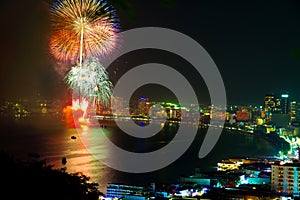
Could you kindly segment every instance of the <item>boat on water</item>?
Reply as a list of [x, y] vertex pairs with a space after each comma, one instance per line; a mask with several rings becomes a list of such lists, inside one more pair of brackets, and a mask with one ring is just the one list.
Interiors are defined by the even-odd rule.
[[62, 159], [62, 163], [64, 166], [67, 162], [67, 161], [66, 157], [63, 157]]

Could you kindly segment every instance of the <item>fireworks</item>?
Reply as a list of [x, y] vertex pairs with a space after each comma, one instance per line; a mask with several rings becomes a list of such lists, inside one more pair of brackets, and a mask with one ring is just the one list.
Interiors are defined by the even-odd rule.
[[108, 74], [105, 69], [102, 65], [95, 61], [88, 62], [84, 62], [82, 67], [78, 66], [74, 66], [68, 73], [65, 78], [67, 83], [71, 89], [79, 95], [89, 99], [93, 99], [102, 104], [107, 105], [112, 95], [113, 87], [112, 83], [109, 80]]
[[53, 33], [50, 42], [50, 50], [52, 54], [56, 59], [64, 61], [79, 61], [80, 66], [84, 58], [104, 56], [109, 55], [112, 50], [116, 47], [118, 39], [117, 38], [117, 34], [119, 30], [117, 17], [115, 15], [115, 10], [102, 0], [60, 0], [51, 8], [51, 17]]
[[[79, 98], [81, 99], [73, 99], [72, 102], [72, 109], [76, 111], [80, 110], [84, 112], [83, 113], [82, 116], [77, 119], [79, 121], [85, 120], [83, 119], [85, 118], [87, 114], [87, 110], [89, 105], [89, 101], [88, 100], [84, 98]], [[74, 112], [73, 115], [74, 117]]]
[[104, 105], [108, 105], [113, 92], [113, 86], [105, 69], [97, 60], [102, 57], [108, 56], [117, 46], [118, 40], [117, 34], [119, 30], [118, 20], [112, 7], [102, 0], [58, 0], [51, 9], [52, 34], [50, 40], [50, 52], [59, 62], [63, 63], [67, 62], [75, 66], [69, 69], [65, 77], [65, 81], [77, 96], [77, 100], [81, 103], [77, 105], [76, 101], [73, 101], [74, 107], [78, 106], [84, 111], [83, 118], [85, 117], [90, 102]]

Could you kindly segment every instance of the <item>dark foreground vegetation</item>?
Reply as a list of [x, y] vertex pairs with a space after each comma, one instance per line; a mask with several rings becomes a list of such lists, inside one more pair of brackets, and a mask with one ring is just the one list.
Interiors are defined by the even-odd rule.
[[98, 189], [98, 184], [96, 183], [89, 182], [89, 177], [78, 173], [72, 174], [68, 173], [62, 169], [53, 169], [53, 165], [47, 165], [45, 161], [37, 160], [34, 159], [25, 161], [18, 159], [4, 151], [0, 151], [0, 157], [1, 163], [0, 167], [1, 173], [1, 185], [0, 189], [1, 193], [0, 199], [4, 199], [17, 200], [18, 199], [43, 200], [97, 200], [101, 193]]

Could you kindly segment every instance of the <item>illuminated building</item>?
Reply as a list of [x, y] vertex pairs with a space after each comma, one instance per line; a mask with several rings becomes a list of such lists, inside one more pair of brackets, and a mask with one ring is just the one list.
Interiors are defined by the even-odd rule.
[[261, 184], [270, 184], [270, 177], [266, 175], [265, 177], [261, 177], [261, 175], [257, 174], [244, 174], [246, 175], [241, 175], [240, 178], [240, 182], [243, 184], [256, 184], [254, 185]]
[[270, 94], [266, 94], [265, 97], [264, 106], [265, 116], [264, 116], [267, 121], [267, 122], [271, 121], [278, 127], [287, 127], [290, 120], [290, 117], [289, 112], [290, 114], [289, 95], [287, 94], [283, 94], [279, 96], [278, 95]]
[[300, 122], [300, 102], [299, 102], [294, 101], [290, 103], [291, 121], [294, 122]]
[[165, 102], [163, 105], [163, 106], [165, 109], [166, 110], [168, 119], [181, 119], [182, 116], [182, 112], [181, 114], [182, 109], [184, 109], [185, 110], [184, 115], [187, 116], [188, 116], [188, 114], [186, 110], [186, 108], [181, 108], [179, 105], [173, 103]]
[[217, 165], [218, 172], [219, 171], [225, 171], [238, 170], [240, 166], [243, 163], [241, 162], [236, 162], [228, 160], [222, 160], [222, 162], [218, 162]]
[[287, 94], [282, 94], [280, 97], [276, 95], [270, 94], [266, 94], [268, 95], [265, 95], [264, 107], [267, 115], [274, 114], [274, 113], [285, 114], [289, 114], [290, 107], [289, 102], [289, 95]]
[[205, 113], [201, 114], [200, 118], [200, 122], [203, 124], [209, 124], [211, 119], [210, 116], [211, 116], [210, 113]]
[[[0, 117], [3, 117], [19, 119], [20, 118], [27, 117], [31, 114], [24, 105], [18, 102], [19, 103], [9, 102], [5, 102], [4, 105], [0, 105]], [[40, 113], [44, 114], [43, 112]]]
[[151, 106], [150, 107], [150, 103], [148, 99], [149, 98], [140, 97], [138, 100], [138, 114], [142, 116], [149, 116], [149, 110]]
[[276, 95], [272, 94], [266, 94], [265, 97], [264, 104], [264, 108], [266, 116], [266, 118], [271, 118], [272, 114], [286, 114], [289, 112], [289, 108], [288, 103], [289, 99], [287, 94], [282, 94], [280, 97]]
[[247, 111], [248, 113], [248, 121], [252, 121], [253, 119], [253, 111], [251, 109]]
[[289, 96], [288, 94], [282, 94], [281, 97], [281, 106], [280, 104], [281, 110], [281, 114], [289, 114], [290, 109]]
[[266, 94], [265, 96], [264, 103], [264, 107], [266, 118], [270, 118], [270, 115], [271, 117], [273, 111], [274, 111], [276, 106], [275, 95], [271, 94]]
[[153, 105], [149, 111], [149, 116], [156, 118], [167, 118], [167, 116], [166, 109], [163, 107], [158, 105], [154, 102], [150, 103]]
[[266, 116], [266, 112], [267, 111], [263, 110], [261, 112], [261, 117], [262, 119], [266, 119], [267, 117]]
[[189, 110], [185, 107], [181, 107], [181, 113], [180, 113], [182, 118], [186, 118], [189, 117]]
[[[110, 103], [109, 101], [108, 106], [102, 104], [98, 104], [97, 102], [96, 106], [96, 114], [99, 115], [112, 115], [112, 112], [110, 104], [111, 102]], [[90, 112], [94, 113], [93, 108], [89, 108], [89, 112]]]
[[171, 109], [169, 111], [169, 118], [172, 119], [181, 119], [181, 109], [175, 108]]
[[230, 113], [228, 112], [226, 112], [226, 119], [224, 120], [229, 121], [230, 119]]
[[216, 120], [222, 120], [226, 119], [226, 113], [220, 112], [215, 112], [213, 117], [212, 112], [210, 116], [212, 117], [210, 118], [214, 118]]
[[266, 129], [266, 133], [269, 133], [277, 131], [276, 130], [276, 129], [273, 125], [269, 124], [265, 124], [267, 125], [264, 125]]
[[124, 185], [122, 184], [111, 184], [113, 183], [109, 184], [108, 185], [106, 188], [106, 197], [114, 199], [114, 198], [121, 199], [119, 198], [123, 198], [127, 195], [136, 195], [143, 196], [145, 192], [145, 188], [141, 186]]
[[249, 115], [249, 120], [252, 122], [256, 122], [258, 118], [262, 118], [262, 106], [257, 107], [256, 105], [256, 107], [252, 107], [250, 110]]
[[240, 110], [236, 112], [236, 120], [240, 122], [245, 122], [249, 121], [249, 112], [246, 110], [241, 110], [240, 112]]
[[195, 185], [196, 184], [200, 186], [211, 187], [215, 185], [217, 185], [218, 181], [218, 179], [217, 178], [209, 177], [194, 176], [196, 175], [192, 176], [186, 177], [180, 177], [180, 184], [183, 185], [191, 184]]
[[300, 185], [299, 179], [299, 175], [300, 167], [299, 163], [295, 164], [289, 163], [282, 165], [272, 165], [271, 186], [271, 190], [276, 192], [278, 193], [292, 195], [299, 195], [299, 183]]
[[256, 121], [256, 125], [263, 125], [264, 123], [264, 119], [262, 118], [257, 118]]

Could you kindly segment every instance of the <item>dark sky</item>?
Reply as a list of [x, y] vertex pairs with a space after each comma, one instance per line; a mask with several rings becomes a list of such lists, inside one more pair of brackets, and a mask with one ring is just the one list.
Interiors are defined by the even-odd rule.
[[[146, 26], [152, 26], [170, 28], [181, 32], [191, 37], [200, 43], [209, 53], [219, 68], [225, 84], [229, 104], [246, 104], [251, 103], [262, 104], [265, 93], [283, 93], [288, 92], [293, 100], [300, 100], [300, 50], [300, 3], [296, 0], [254, 0], [250, 1], [192, 0], [114, 0], [113, 2], [117, 9], [120, 19], [120, 25], [123, 30]], [[54, 71], [55, 65], [48, 50], [49, 25], [49, 6], [48, 2], [40, 0], [15, 0], [3, 2], [1, 6], [1, 42], [0, 95], [1, 99], [28, 96], [38, 92], [45, 96], [58, 97], [63, 95], [66, 90], [62, 78]], [[189, 67], [182, 63], [182, 69], [187, 75], [191, 72]], [[139, 63], [128, 56], [127, 62], [134, 64]], [[193, 83], [197, 82], [195, 77], [191, 77]], [[119, 66], [120, 72], [127, 70]], [[141, 56], [140, 61], [146, 60]], [[167, 61], [168, 65], [173, 63]]]

